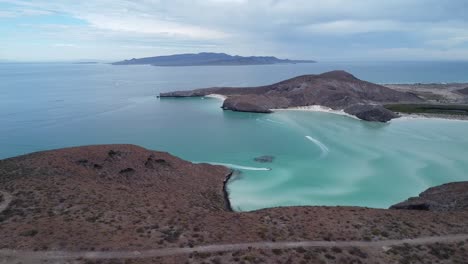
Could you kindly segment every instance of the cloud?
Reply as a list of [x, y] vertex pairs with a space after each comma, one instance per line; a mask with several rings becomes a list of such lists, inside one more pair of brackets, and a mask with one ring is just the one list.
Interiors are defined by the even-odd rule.
[[[217, 0], [113, 0], [87, 1], [60, 0], [0, 0], [0, 21], [19, 20], [13, 29], [0, 27], [0, 33], [4, 41], [9, 41], [8, 47], [14, 47], [16, 43], [47, 43], [49, 47], [57, 43], [65, 43], [79, 46], [81, 52], [93, 52], [85, 55], [111, 56], [108, 47], [113, 46], [112, 56], [127, 56], [133, 46], [139, 55], [160, 55], [172, 52], [194, 52], [215, 50], [244, 55], [274, 55], [286, 57], [324, 60], [338, 56], [344, 59], [354, 57], [358, 54], [376, 59], [387, 58], [390, 53], [421, 58], [421, 54], [425, 52], [434, 58], [455, 53], [464, 56], [463, 50], [467, 49], [468, 25], [468, 7], [463, 0], [442, 1], [438, 0], [394, 0], [390, 1], [370, 0]], [[5, 54], [18, 55], [21, 51], [10, 48]], [[63, 17], [76, 20], [82, 23], [62, 22]], [[456, 52], [451, 53], [443, 50], [456, 47]], [[384, 51], [381, 54], [367, 51]], [[55, 49], [67, 49], [64, 45]]]
[[16, 17], [33, 16], [41, 16], [48, 15], [52, 14], [52, 12], [44, 10], [24, 9], [20, 9], [22, 10], [6, 10], [4, 11], [0, 10], [0, 18], [12, 18]]
[[464, 35], [466, 36], [453, 37], [445, 39], [439, 39], [431, 40], [427, 42], [428, 44], [436, 46], [440, 46], [450, 48], [455, 46], [459, 46], [468, 43], [468, 35]]
[[73, 48], [77, 47], [77, 45], [68, 43], [58, 43], [51, 45], [54, 47], [62, 47]]
[[322, 34], [326, 34], [343, 35], [364, 33], [375, 32], [398, 31], [406, 31], [406, 28], [400, 22], [388, 20], [369, 20], [365, 21], [353, 20], [338, 20], [334, 21], [307, 25], [302, 28], [304, 32]]
[[124, 18], [118, 16], [93, 14], [86, 14], [79, 17], [85, 20], [92, 26], [99, 29], [121, 32], [162, 35], [169, 37], [183, 37], [201, 39], [215, 39], [224, 38], [228, 36], [226, 33], [201, 27], [163, 20], [153, 17], [144, 17], [128, 16]]
[[15, 17], [16, 15], [16, 13], [15, 12], [7, 11], [0, 11], [0, 18], [8, 18]]

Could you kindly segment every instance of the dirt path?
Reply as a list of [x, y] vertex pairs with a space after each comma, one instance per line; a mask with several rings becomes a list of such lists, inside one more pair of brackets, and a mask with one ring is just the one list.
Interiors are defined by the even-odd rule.
[[0, 190], [0, 194], [4, 195], [3, 196], [3, 201], [4, 202], [0, 203], [0, 213], [4, 211], [8, 206], [11, 202], [12, 201], [12, 197], [9, 193], [1, 191]]
[[319, 247], [349, 247], [372, 248], [388, 248], [393, 246], [402, 245], [406, 243], [411, 245], [418, 244], [447, 243], [468, 240], [468, 235], [463, 234], [457, 235], [436, 236], [428, 237], [423, 237], [411, 239], [374, 241], [369, 242], [361, 241], [312, 241], [290, 242], [260, 242], [232, 244], [220, 244], [201, 246], [190, 248], [170, 248], [149, 250], [137, 251], [79, 251], [75, 252], [71, 251], [32, 251], [10, 250], [6, 249], [0, 250], [0, 260], [16, 260], [25, 261], [79, 259], [131, 259], [160, 257], [189, 254], [197, 252], [200, 253], [212, 253], [253, 249], [286, 249], [304, 247], [304, 248]]

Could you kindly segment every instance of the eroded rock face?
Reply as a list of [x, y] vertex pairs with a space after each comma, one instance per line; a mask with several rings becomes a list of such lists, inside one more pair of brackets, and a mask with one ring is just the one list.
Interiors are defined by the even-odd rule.
[[238, 96], [233, 96], [226, 99], [223, 103], [222, 108], [225, 110], [231, 110], [241, 112], [269, 113], [273, 112], [270, 109], [273, 104], [267, 97], [259, 95], [242, 95]]
[[[222, 108], [228, 110], [247, 112], [270, 113], [272, 109], [282, 109], [290, 107], [295, 107], [317, 105], [328, 107], [335, 110], [342, 110], [355, 105], [380, 105], [385, 103], [408, 102], [420, 102], [424, 100], [413, 94], [394, 90], [383, 86], [360, 80], [348, 73], [343, 71], [333, 71], [317, 75], [306, 75], [297, 77], [271, 85], [255, 87], [238, 88], [226, 87], [219, 87], [200, 89], [189, 91], [179, 91], [167, 93], [161, 93], [159, 97], [181, 97], [204, 96], [211, 94], [218, 94], [227, 96]], [[396, 115], [391, 115], [391, 111], [376, 107], [371, 108], [367, 107], [353, 108], [348, 111], [359, 113], [359, 118], [363, 117], [363, 120], [385, 122], [391, 117], [395, 119]]]
[[458, 90], [458, 92], [464, 95], [468, 95], [468, 87]]
[[421, 210], [430, 211], [440, 211], [444, 212], [449, 211], [464, 211], [468, 210], [468, 182], [455, 182], [433, 187], [423, 192], [417, 197], [413, 197], [403, 202], [397, 204], [390, 207], [390, 209]]
[[345, 112], [351, 115], [358, 117], [359, 119], [367, 121], [386, 122], [390, 121], [392, 119], [400, 117], [395, 113], [387, 109], [380, 105], [369, 105], [357, 104], [359, 105], [354, 105], [344, 109]]

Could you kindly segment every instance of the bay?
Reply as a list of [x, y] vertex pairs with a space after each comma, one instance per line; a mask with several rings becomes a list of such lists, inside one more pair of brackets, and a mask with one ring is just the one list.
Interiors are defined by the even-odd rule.
[[[296, 111], [283, 111], [272, 114], [235, 113], [220, 110], [221, 101], [211, 98], [159, 99], [155, 96], [161, 92], [216, 86], [250, 86], [268, 84], [299, 75], [339, 69], [347, 70], [361, 79], [379, 83], [450, 82], [468, 82], [468, 62], [337, 62], [310, 64], [215, 67], [181, 67], [115, 66], [103, 64], [32, 63], [28, 64], [0, 63], [0, 159], [32, 152], [64, 147], [95, 144], [136, 144], [151, 149], [166, 151], [190, 161], [228, 164], [241, 172], [229, 184], [230, 199], [235, 209], [245, 211], [277, 206], [302, 205], [351, 205], [384, 208], [415, 195], [429, 187], [447, 182], [468, 180], [468, 138], [468, 122], [434, 119], [399, 119], [386, 124], [369, 123], [334, 114]], [[257, 163], [253, 159], [264, 154], [276, 157], [272, 163]]]

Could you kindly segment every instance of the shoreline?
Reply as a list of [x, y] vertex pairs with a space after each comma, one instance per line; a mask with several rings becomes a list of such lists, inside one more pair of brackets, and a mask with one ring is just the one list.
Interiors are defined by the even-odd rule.
[[210, 94], [202, 97], [211, 98], [218, 99], [223, 101], [227, 99], [227, 96], [226, 96], [219, 94]]
[[401, 117], [393, 120], [405, 120], [424, 119], [422, 120], [434, 119], [452, 121], [459, 121], [464, 122], [468, 121], [468, 116], [454, 115], [446, 115], [430, 114], [410, 113], [412, 114], [404, 113], [397, 113], [402, 116]]
[[346, 113], [342, 110], [334, 110], [330, 108], [324, 106], [318, 105], [310, 105], [308, 106], [290, 107], [282, 109], [270, 109], [275, 112], [278, 111], [296, 111], [315, 112], [321, 112], [345, 116], [355, 119], [360, 120], [360, 119], [355, 116]]
[[229, 193], [227, 187], [228, 183], [232, 176], [233, 176], [234, 172], [232, 169], [225, 177], [224, 181], [223, 182], [223, 190], [222, 188], [224, 199], [225, 204], [227, 212], [234, 212], [229, 197]]
[[[320, 112], [334, 114], [349, 117], [356, 120], [362, 120], [354, 116], [347, 113], [342, 110], [335, 110], [328, 107], [323, 106], [319, 105], [309, 105], [307, 106], [301, 106], [284, 108], [276, 109], [269, 109], [274, 112], [281, 111], [293, 111], [316, 112]], [[401, 116], [393, 120], [400, 120], [423, 119], [435, 119], [457, 121], [468, 121], [468, 116], [455, 115], [433, 114], [409, 113], [397, 113]], [[224, 95], [218, 94], [210, 94], [202, 97], [217, 99], [223, 101], [229, 97]]]

